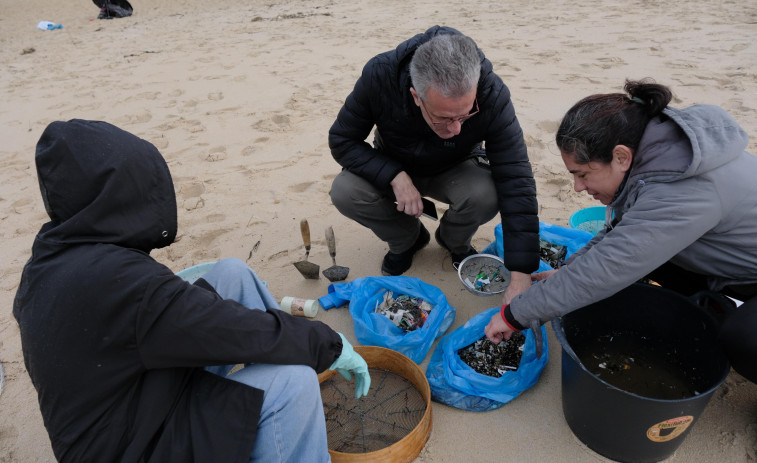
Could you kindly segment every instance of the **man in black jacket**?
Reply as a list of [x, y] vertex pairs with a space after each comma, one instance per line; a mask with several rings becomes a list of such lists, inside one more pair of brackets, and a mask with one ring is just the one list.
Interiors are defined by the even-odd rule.
[[[329, 132], [329, 143], [333, 157], [344, 168], [332, 184], [331, 199], [340, 212], [370, 229], [390, 246], [381, 266], [384, 275], [400, 275], [410, 268], [414, 254], [429, 242], [430, 235], [419, 219], [423, 211], [422, 197], [427, 196], [450, 205], [434, 234], [437, 242], [450, 253], [454, 263], [476, 252], [470, 242], [478, 227], [492, 219], [500, 211], [503, 226], [506, 266], [514, 273], [505, 301], [530, 286], [529, 274], [538, 268], [538, 221], [535, 183], [522, 133], [506, 86], [492, 70], [492, 66], [472, 40], [452, 28], [435, 26], [401, 44], [394, 50], [377, 55], [367, 63], [351, 94], [347, 98]], [[373, 147], [364, 141], [375, 126]]]
[[[15, 298], [13, 312], [19, 325], [26, 368], [38, 393], [40, 410], [58, 462], [168, 462], [329, 461], [325, 425], [316, 373], [330, 368], [357, 379], [356, 397], [366, 394], [371, 383], [366, 364], [341, 335], [322, 323], [292, 316], [282, 311], [252, 271], [239, 259], [223, 259], [195, 284], [190, 284], [149, 256], [151, 250], [171, 245], [177, 233], [177, 213], [174, 188], [167, 164], [154, 145], [104, 122], [74, 120], [51, 123], [40, 137], [35, 158], [42, 197], [50, 219], [36, 237]], [[232, 364], [246, 364], [245, 368], [227, 376]]]

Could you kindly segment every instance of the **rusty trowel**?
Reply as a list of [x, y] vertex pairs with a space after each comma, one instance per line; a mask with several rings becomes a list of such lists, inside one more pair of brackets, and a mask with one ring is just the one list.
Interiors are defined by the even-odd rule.
[[346, 279], [349, 272], [349, 268], [336, 265], [335, 256], [336, 253], [335, 248], [335, 238], [333, 229], [330, 225], [325, 232], [327, 242], [330, 255], [332, 259], [333, 265], [323, 271], [323, 275], [331, 282], [341, 281]]
[[307, 219], [301, 219], [300, 225], [301, 233], [306, 252], [305, 259], [294, 263], [294, 265], [305, 279], [319, 279], [320, 277], [319, 273], [320, 267], [316, 264], [308, 261], [309, 253], [311, 248], [310, 231]]

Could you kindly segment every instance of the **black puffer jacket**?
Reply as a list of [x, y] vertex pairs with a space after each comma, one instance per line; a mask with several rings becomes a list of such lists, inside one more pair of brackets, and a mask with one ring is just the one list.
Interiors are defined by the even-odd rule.
[[[484, 141], [497, 192], [504, 233], [505, 261], [510, 270], [529, 273], [538, 269], [538, 211], [535, 183], [522, 132], [511, 101], [508, 88], [493, 71], [491, 62], [481, 53], [481, 75], [476, 93], [480, 112], [465, 123], [460, 134], [446, 141], [437, 136], [425, 121], [409, 90], [412, 85], [409, 70], [410, 61], [417, 47], [439, 34], [461, 34], [456, 29], [435, 26], [399, 45], [395, 50], [377, 55], [367, 63], [351, 94], [347, 98], [329, 132], [329, 143], [333, 157], [343, 168], [363, 177], [380, 189], [389, 189], [391, 180], [403, 170], [412, 177], [435, 175], [468, 159], [473, 148]], [[376, 149], [364, 141], [374, 126], [382, 150]]]
[[148, 255], [150, 250], [171, 245], [177, 233], [175, 194], [168, 167], [155, 146], [107, 123], [75, 120], [48, 125], [37, 146], [36, 165], [43, 198], [51, 221], [44, 225], [34, 241], [31, 257], [24, 269], [13, 309], [20, 328], [25, 365], [38, 394], [41, 411], [57, 460], [77, 462], [248, 462], [253, 447], [264, 392], [204, 371], [203, 366], [243, 363], [306, 364], [320, 372], [329, 367], [342, 351], [341, 338], [325, 324], [295, 317], [278, 310], [250, 310], [233, 301], [221, 299], [216, 293], [187, 283]]

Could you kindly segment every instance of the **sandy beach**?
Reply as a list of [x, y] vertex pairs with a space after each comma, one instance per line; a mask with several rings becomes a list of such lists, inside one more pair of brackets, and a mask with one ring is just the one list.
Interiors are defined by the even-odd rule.
[[[455, 27], [476, 41], [510, 89], [535, 172], [541, 221], [566, 226], [571, 212], [596, 204], [588, 195], [576, 193], [553, 141], [562, 114], [579, 99], [590, 94], [621, 91], [624, 79], [650, 77], [673, 88], [676, 108], [702, 103], [718, 105], [727, 110], [751, 136], [749, 151], [757, 154], [757, 2], [715, 1], [662, 2], [653, 0], [468, 2], [329, 0], [267, 2], [261, 1], [133, 0], [134, 16], [111, 20], [96, 20], [99, 10], [90, 0], [66, 2], [0, 0], [0, 168], [0, 262], [0, 359], [6, 375], [0, 398], [0, 462], [49, 462], [55, 460], [38, 408], [36, 392], [25, 370], [12, 303], [34, 236], [47, 217], [41, 200], [34, 165], [34, 148], [44, 128], [52, 121], [76, 118], [108, 121], [153, 143], [165, 157], [173, 175], [178, 203], [179, 233], [176, 244], [151, 254], [174, 271], [228, 256], [244, 260], [266, 281], [277, 300], [285, 296], [317, 298], [327, 293], [328, 279], [304, 280], [292, 264], [305, 256], [299, 230], [299, 219], [308, 218], [314, 237], [310, 260], [324, 268], [332, 265], [322, 231], [332, 225], [337, 239], [337, 263], [350, 268], [349, 279], [380, 275], [380, 260], [388, 248], [367, 230], [343, 217], [331, 204], [327, 191], [340, 168], [330, 155], [326, 134], [367, 59], [436, 24]], [[561, 406], [560, 347], [549, 326], [549, 361], [536, 385], [501, 409], [484, 413], [467, 412], [435, 403], [432, 435], [415, 462], [564, 462], [609, 461], [584, 446], [566, 425]], [[757, 386], [732, 372], [669, 462], [757, 462]], [[500, 298], [480, 298], [464, 290], [446, 252], [433, 241], [418, 254], [408, 273], [440, 288], [458, 312], [452, 330], [483, 310], [498, 305]], [[357, 343], [347, 307], [318, 312], [317, 318]], [[472, 243], [480, 250], [493, 240], [497, 219], [479, 229]], [[41, 20], [63, 25], [61, 29], [43, 31], [36, 27]], [[432, 233], [436, 224], [423, 218]]]

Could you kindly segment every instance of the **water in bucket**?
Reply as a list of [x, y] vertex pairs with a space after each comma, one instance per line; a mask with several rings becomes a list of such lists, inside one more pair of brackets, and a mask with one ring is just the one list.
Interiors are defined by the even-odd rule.
[[716, 389], [722, 384], [730, 370], [727, 359], [716, 339], [718, 326], [715, 318], [691, 299], [653, 285], [635, 284], [606, 299], [552, 320], [554, 332], [562, 347], [562, 400], [565, 419], [574, 434], [592, 450], [610, 459], [630, 463], [650, 463], [665, 459], [675, 451], [696, 423]]

